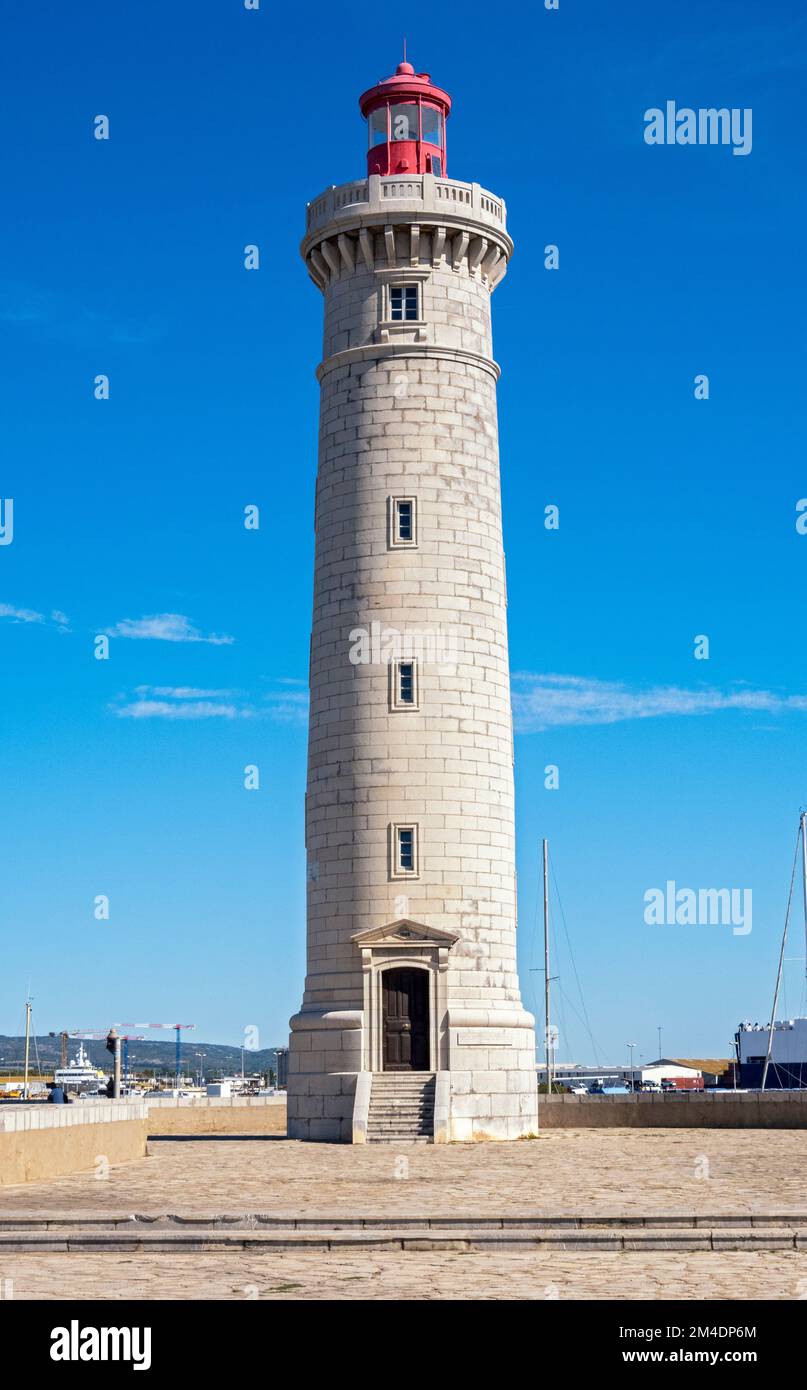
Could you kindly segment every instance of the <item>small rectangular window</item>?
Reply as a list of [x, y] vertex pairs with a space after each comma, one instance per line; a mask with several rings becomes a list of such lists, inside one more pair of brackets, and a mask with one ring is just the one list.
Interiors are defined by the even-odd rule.
[[419, 708], [418, 670], [416, 661], [411, 659], [395, 659], [390, 662], [389, 701], [391, 711], [413, 711]]
[[398, 500], [397, 505], [397, 527], [398, 539], [405, 542], [413, 540], [413, 509], [411, 500]]
[[398, 699], [401, 704], [414, 704], [414, 663], [408, 662], [403, 662], [399, 664], [398, 675]]
[[411, 872], [414, 868], [414, 832], [412, 828], [398, 830], [399, 869], [404, 872]]
[[418, 827], [412, 824], [393, 824], [391, 828], [391, 877], [419, 877], [418, 854]]
[[412, 547], [417, 546], [417, 519], [416, 502], [414, 498], [390, 498], [389, 503], [389, 544], [393, 547], [397, 546]]
[[408, 285], [406, 286], [391, 286], [389, 291], [390, 297], [390, 320], [395, 322], [419, 320], [418, 285]]

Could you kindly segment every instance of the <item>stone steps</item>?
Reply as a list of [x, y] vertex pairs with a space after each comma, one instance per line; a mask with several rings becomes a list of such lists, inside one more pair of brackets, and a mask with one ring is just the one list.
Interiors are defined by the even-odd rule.
[[393, 1099], [378, 1099], [373, 1108], [373, 1113], [399, 1113], [403, 1111], [410, 1111], [433, 1110], [434, 1102], [420, 1097], [410, 1099], [401, 1098]]
[[378, 1073], [373, 1076], [367, 1130], [367, 1143], [433, 1143], [435, 1078], [432, 1073]]

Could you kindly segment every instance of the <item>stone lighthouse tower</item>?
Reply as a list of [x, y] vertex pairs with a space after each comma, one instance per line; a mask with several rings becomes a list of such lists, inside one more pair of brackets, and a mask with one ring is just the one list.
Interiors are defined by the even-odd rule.
[[447, 177], [446, 132], [452, 99], [406, 62], [359, 98], [368, 138], [367, 176], [327, 190], [309, 205], [302, 257], [325, 302], [318, 473], [315, 515], [316, 553], [310, 664], [311, 701], [306, 822], [308, 881], [307, 975], [301, 1011], [291, 1019], [288, 1088], [289, 1135], [303, 1140], [514, 1139], [537, 1130], [534, 1019], [522, 1006], [517, 975], [513, 765], [496, 403], [497, 365], [492, 356], [491, 297], [512, 253], [503, 200], [476, 184]]

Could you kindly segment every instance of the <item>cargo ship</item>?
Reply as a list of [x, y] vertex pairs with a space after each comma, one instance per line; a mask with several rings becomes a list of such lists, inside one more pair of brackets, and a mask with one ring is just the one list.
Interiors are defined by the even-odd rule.
[[770, 1019], [767, 1024], [744, 1022], [740, 1024], [736, 1036], [737, 1060], [741, 1088], [766, 1090], [803, 1089], [807, 1084], [807, 1017], [796, 1017], [785, 1020], [776, 1020], [782, 982], [789, 925], [796, 881], [798, 860], [801, 856], [801, 894], [803, 905], [805, 941], [807, 947], [807, 811], [801, 810], [784, 929], [781, 941], [777, 974]]

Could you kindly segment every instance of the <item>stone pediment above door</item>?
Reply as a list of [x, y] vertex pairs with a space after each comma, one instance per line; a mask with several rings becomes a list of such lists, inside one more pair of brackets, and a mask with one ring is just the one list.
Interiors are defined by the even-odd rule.
[[359, 948], [388, 947], [431, 946], [445, 951], [450, 949], [460, 938], [458, 934], [428, 926], [408, 918], [401, 918], [391, 923], [354, 934], [351, 939]]

